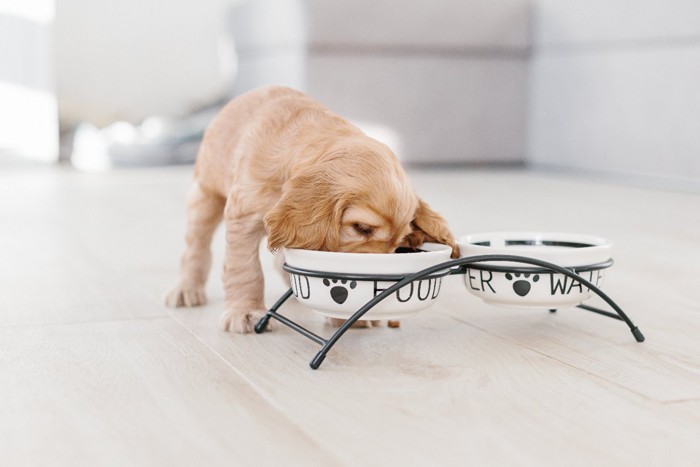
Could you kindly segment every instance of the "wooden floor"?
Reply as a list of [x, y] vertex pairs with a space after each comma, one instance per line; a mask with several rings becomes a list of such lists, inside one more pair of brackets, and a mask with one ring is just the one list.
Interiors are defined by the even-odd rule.
[[[637, 344], [624, 323], [577, 309], [556, 312], [503, 309], [486, 305], [467, 293], [458, 276], [449, 277], [434, 308], [402, 323], [400, 329], [351, 330], [335, 347], [318, 372], [307, 365], [319, 346], [281, 325], [265, 335], [227, 335], [216, 323], [224, 300], [219, 278], [224, 235], [217, 233], [215, 269], [208, 288], [210, 304], [204, 308], [172, 311], [162, 305], [163, 294], [175, 280], [182, 244], [184, 217], [183, 204], [190, 177], [190, 168], [150, 169], [86, 175], [66, 169], [1, 167], [0, 176], [0, 466], [347, 465], [454, 466], [696, 466], [700, 465], [700, 196], [627, 187], [522, 171], [412, 171], [415, 189], [447, 218], [456, 234], [498, 230], [553, 230], [596, 234], [614, 240], [616, 265], [608, 272], [604, 289], [631, 315], [648, 339]], [[333, 332], [320, 318], [291, 301], [281, 310], [324, 336]], [[266, 294], [269, 305], [285, 291], [282, 280], [271, 272]], [[271, 255], [262, 252], [266, 270], [272, 272]]]

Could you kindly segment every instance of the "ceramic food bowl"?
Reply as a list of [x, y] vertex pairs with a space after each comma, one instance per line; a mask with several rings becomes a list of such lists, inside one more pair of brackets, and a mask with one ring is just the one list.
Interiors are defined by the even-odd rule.
[[[542, 260], [570, 269], [597, 287], [602, 287], [606, 268], [612, 265], [612, 244], [604, 239], [591, 236], [572, 234], [528, 232], [500, 232], [469, 235], [459, 238], [458, 243], [462, 257], [482, 255], [516, 255]], [[468, 290], [488, 303], [503, 306], [552, 309], [577, 305], [591, 296], [592, 292], [582, 284], [563, 274], [550, 272], [542, 268], [516, 262], [489, 262], [470, 264], [463, 279]]]
[[[384, 254], [327, 252], [295, 249], [284, 249], [286, 269], [290, 274], [293, 293], [300, 302], [322, 315], [334, 318], [347, 319], [373, 298], [405, 276], [449, 260], [452, 251], [449, 246], [433, 243], [424, 243], [417, 252]], [[404, 286], [372, 308], [361, 318], [371, 320], [394, 319], [406, 317], [431, 306], [438, 297], [447, 270]]]

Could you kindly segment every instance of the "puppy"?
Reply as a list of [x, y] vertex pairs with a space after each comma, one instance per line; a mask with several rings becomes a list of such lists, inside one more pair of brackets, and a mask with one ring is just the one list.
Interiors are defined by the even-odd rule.
[[211, 263], [210, 245], [214, 231], [223, 218], [225, 224], [226, 246], [223, 276], [225, 303], [221, 323], [224, 329], [244, 333], [250, 332], [257, 321], [266, 311], [263, 301], [263, 276], [259, 258], [259, 244], [264, 234], [268, 235], [268, 247], [274, 251], [285, 247], [329, 251], [391, 253], [399, 246], [417, 246], [427, 240], [451, 245], [455, 256], [459, 253], [445, 220], [415, 195], [399, 162], [387, 146], [363, 134], [359, 129], [302, 93], [285, 87], [268, 86], [241, 95], [225, 106], [208, 128], [197, 156], [192, 187], [187, 200], [186, 248], [181, 260], [179, 282], [166, 296], [168, 306], [197, 306], [205, 303], [204, 289]]

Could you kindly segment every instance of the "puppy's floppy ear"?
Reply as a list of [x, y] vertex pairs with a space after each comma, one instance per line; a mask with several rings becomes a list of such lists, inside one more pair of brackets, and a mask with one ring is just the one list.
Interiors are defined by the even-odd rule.
[[318, 165], [308, 169], [292, 178], [284, 185], [282, 197], [274, 207], [263, 217], [268, 237], [268, 248], [273, 251], [284, 247], [326, 251], [336, 251], [339, 246], [340, 225], [346, 202], [334, 189], [330, 174]]
[[452, 258], [459, 258], [459, 250], [445, 219], [439, 214], [431, 209], [423, 200], [419, 198], [418, 205], [412, 225], [413, 231], [407, 236], [405, 241], [411, 248], [415, 248], [426, 242], [434, 242], [452, 246]]

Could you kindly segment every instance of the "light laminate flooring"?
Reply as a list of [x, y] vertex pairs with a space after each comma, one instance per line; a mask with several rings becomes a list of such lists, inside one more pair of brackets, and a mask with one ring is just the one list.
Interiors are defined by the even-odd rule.
[[[521, 170], [411, 170], [415, 190], [448, 219], [455, 234], [502, 230], [535, 230], [591, 233], [613, 240], [615, 265], [608, 272], [604, 289], [622, 306], [646, 335], [646, 343], [636, 343], [624, 323], [577, 309], [563, 309], [556, 313], [493, 307], [468, 294], [458, 276], [446, 278], [438, 304], [392, 329], [351, 330], [341, 339], [317, 372], [307, 366], [319, 346], [279, 324], [263, 335], [228, 335], [217, 327], [224, 296], [219, 279], [225, 238], [219, 229], [214, 242], [215, 265], [208, 286], [209, 305], [200, 308], [169, 310], [162, 305], [163, 293], [175, 282], [184, 229], [184, 199], [192, 173], [189, 167], [131, 170], [88, 175], [63, 168], [2, 166], [0, 176], [0, 465], [7, 466], [374, 465], [699, 466], [700, 458], [700, 196], [615, 185]], [[291, 300], [280, 310], [325, 337], [334, 331], [322, 319]], [[274, 270], [270, 253], [263, 251], [268, 306], [286, 290]]]

